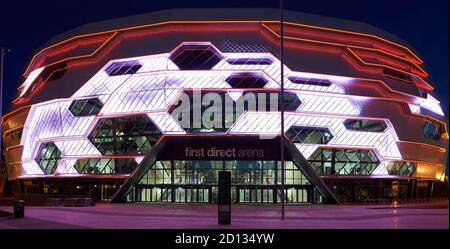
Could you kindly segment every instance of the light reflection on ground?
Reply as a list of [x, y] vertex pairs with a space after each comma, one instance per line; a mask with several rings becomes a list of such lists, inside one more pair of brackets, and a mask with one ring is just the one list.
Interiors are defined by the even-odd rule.
[[[378, 206], [374, 207], [350, 205], [312, 205], [294, 206], [286, 205], [286, 220], [280, 220], [280, 206], [272, 205], [234, 205], [232, 212], [232, 224], [226, 228], [276, 228], [339, 229], [356, 228], [388, 229], [419, 228], [424, 229], [438, 228], [449, 229], [449, 211], [448, 202], [433, 206], [415, 205], [404, 206], [399, 204], [396, 208], [389, 206]], [[99, 204], [89, 207], [26, 207], [26, 219], [17, 219], [1, 217], [0, 228], [188, 228], [225, 228], [217, 223], [217, 206], [212, 204], [208, 205], [198, 204]], [[0, 206], [0, 210], [12, 212], [12, 206]]]

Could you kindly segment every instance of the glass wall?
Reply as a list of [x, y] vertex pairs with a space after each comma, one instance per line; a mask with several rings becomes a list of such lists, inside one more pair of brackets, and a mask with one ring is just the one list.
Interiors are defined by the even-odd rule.
[[[281, 176], [280, 163], [275, 161], [190, 161], [174, 160], [172, 161], [157, 161], [140, 180], [128, 197], [128, 201], [145, 202], [176, 202], [199, 203], [207, 203], [216, 202], [218, 193], [217, 194], [218, 175], [220, 171], [230, 171], [232, 184], [232, 200], [236, 203], [275, 203], [280, 201], [280, 194], [279, 185], [281, 181]], [[291, 161], [286, 163], [285, 173], [286, 193], [285, 192], [287, 202], [292, 203], [310, 203], [321, 199], [312, 197], [318, 194], [305, 176]]]
[[151, 147], [157, 142], [161, 135], [161, 133], [157, 127], [146, 115], [135, 115], [131, 116], [99, 119], [89, 137], [89, 139], [96, 148], [104, 155], [143, 155], [150, 151]]
[[324, 148], [319, 148], [307, 159], [319, 174], [354, 175], [371, 175], [380, 162], [375, 153], [370, 150], [344, 149]]
[[[338, 199], [343, 203], [363, 202], [369, 200], [398, 199], [398, 200], [403, 199], [413, 198], [417, 197], [415, 193], [414, 181], [408, 180], [402, 180], [370, 179], [325, 179], [325, 181]], [[423, 197], [428, 196], [424, 193]]]

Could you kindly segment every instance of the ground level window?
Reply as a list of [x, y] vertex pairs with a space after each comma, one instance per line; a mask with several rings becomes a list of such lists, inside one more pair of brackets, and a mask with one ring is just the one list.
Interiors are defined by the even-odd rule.
[[[279, 203], [281, 200], [281, 193], [279, 185], [281, 181], [281, 172], [279, 162], [273, 161], [237, 161], [233, 160], [223, 161], [192, 161], [174, 160], [172, 161], [158, 161], [154, 163], [134, 187], [134, 191], [127, 200], [137, 202], [165, 202], [188, 203], [217, 203], [218, 193], [218, 173], [221, 171], [227, 171], [231, 172], [231, 198], [233, 203]], [[287, 202], [294, 203], [312, 203], [321, 199], [313, 198], [312, 190], [315, 189], [310, 182], [294, 163], [290, 162], [286, 162], [285, 177], [286, 189], [293, 188], [285, 193]]]
[[287, 189], [286, 202], [289, 203], [306, 203], [310, 202], [310, 194], [308, 190], [307, 189], [293, 188], [289, 188]]
[[136, 201], [141, 202], [172, 202], [172, 197], [171, 199], [172, 193], [171, 188], [166, 188], [154, 187], [152, 188], [138, 188], [137, 199]]
[[257, 189], [245, 188], [243, 189], [239, 189], [239, 203], [273, 203], [274, 201], [274, 189]]

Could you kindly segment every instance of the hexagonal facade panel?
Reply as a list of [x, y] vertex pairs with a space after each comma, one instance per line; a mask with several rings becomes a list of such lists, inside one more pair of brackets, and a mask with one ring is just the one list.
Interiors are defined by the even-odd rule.
[[80, 159], [76, 162], [74, 167], [78, 173], [83, 174], [127, 174], [132, 173], [137, 166], [138, 165], [134, 158], [96, 158], [94, 159]]
[[274, 62], [273, 59], [272, 59], [268, 57], [259, 57], [261, 58], [255, 57], [257, 58], [227, 58], [226, 60], [229, 64], [234, 65], [270, 65]]
[[122, 75], [133, 74], [137, 72], [142, 66], [141, 63], [137, 60], [133, 60], [131, 61], [115, 62], [110, 65], [106, 70], [109, 76], [117, 76]]
[[297, 84], [307, 85], [314, 86], [319, 86], [328, 87], [332, 85], [332, 83], [327, 79], [323, 79], [309, 78], [292, 76], [288, 78], [292, 83]]
[[226, 80], [226, 82], [232, 86], [234, 88], [263, 88], [268, 82], [268, 81], [262, 73], [238, 72], [240, 73], [234, 73], [229, 76]]
[[216, 49], [209, 43], [201, 44], [197, 44], [184, 43], [171, 53], [170, 58], [181, 70], [208, 70], [212, 68], [221, 61], [223, 57], [220, 52]]
[[50, 143], [45, 143], [40, 146], [38, 154], [35, 160], [46, 176], [47, 175], [53, 175], [56, 171], [59, 162], [61, 158], [61, 152], [53, 142], [48, 142]]
[[395, 162], [390, 162], [386, 165], [386, 169], [389, 175], [405, 176], [410, 177], [413, 175], [417, 166], [415, 162], [401, 161], [393, 161]]
[[443, 131], [445, 130], [442, 125], [443, 124], [438, 124], [437, 122], [430, 120], [432, 119], [427, 119], [424, 123], [422, 128], [423, 130], [423, 136], [428, 139], [437, 140], [439, 140], [444, 132]]
[[131, 116], [99, 119], [93, 130], [89, 136], [89, 139], [96, 148], [104, 155], [141, 155], [146, 154], [159, 139], [162, 134], [155, 124], [145, 115], [135, 115]]
[[311, 127], [293, 126], [286, 131], [286, 135], [290, 141], [294, 143], [311, 144], [326, 144], [334, 137], [331, 133], [328, 128]]
[[297, 94], [290, 92], [285, 92], [284, 97], [284, 110], [289, 111], [296, 111], [298, 108], [302, 103], [300, 99], [298, 98]]
[[88, 99], [84, 99], [74, 100], [69, 107], [69, 111], [76, 117], [85, 116], [97, 115], [100, 111], [103, 106], [103, 103], [97, 98], [92, 98]]
[[348, 119], [344, 121], [344, 125], [348, 130], [352, 130], [370, 132], [383, 132], [386, 130], [387, 126], [384, 120], [372, 120], [352, 119]]
[[307, 159], [316, 170], [320, 174], [351, 175], [370, 175], [380, 163], [380, 161], [376, 155], [372, 150], [333, 148], [319, 148]]

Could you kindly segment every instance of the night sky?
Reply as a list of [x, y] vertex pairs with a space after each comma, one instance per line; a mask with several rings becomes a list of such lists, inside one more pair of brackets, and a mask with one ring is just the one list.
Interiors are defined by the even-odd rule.
[[[9, 102], [16, 95], [15, 90], [22, 81], [21, 76], [25, 66], [36, 50], [52, 37], [83, 24], [170, 8], [224, 8], [228, 7], [239, 8], [253, 7], [257, 8], [278, 7], [278, 1], [258, 0], [217, 0], [201, 1], [197, 0], [183, 1], [159, 0], [141, 1], [133, 0], [111, 1], [86, 0], [64, 1], [26, 1], [11, 0], [0, 2], [0, 45], [11, 50], [7, 55], [5, 65], [4, 98], [4, 113], [10, 108]], [[441, 102], [444, 112], [448, 113], [449, 73], [449, 1], [445, 0], [395, 0], [363, 0], [342, 0], [314, 1], [286, 0], [286, 8], [307, 13], [364, 22], [394, 34], [404, 40], [416, 50], [425, 63], [427, 71], [430, 72], [437, 89], [435, 95]]]

